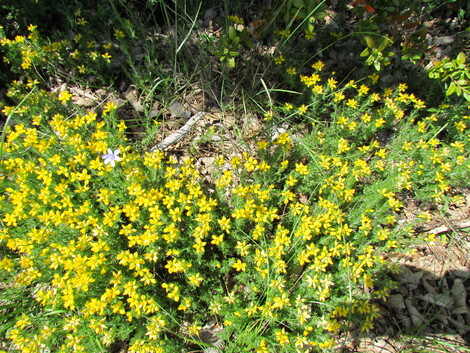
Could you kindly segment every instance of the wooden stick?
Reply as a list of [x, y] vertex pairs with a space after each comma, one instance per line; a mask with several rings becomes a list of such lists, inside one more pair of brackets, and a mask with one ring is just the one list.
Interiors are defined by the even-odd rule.
[[185, 125], [175, 132], [166, 138], [156, 146], [152, 147], [150, 151], [154, 152], [159, 149], [163, 151], [180, 140], [189, 132], [196, 122], [200, 120], [206, 113], [204, 112], [199, 112], [188, 120]]
[[444, 225], [428, 230], [429, 233], [438, 235], [439, 234], [446, 232], [448, 232], [455, 228], [458, 229], [466, 228], [470, 227], [470, 221], [466, 221], [468, 222], [460, 222], [452, 225], [452, 227], [449, 227]]

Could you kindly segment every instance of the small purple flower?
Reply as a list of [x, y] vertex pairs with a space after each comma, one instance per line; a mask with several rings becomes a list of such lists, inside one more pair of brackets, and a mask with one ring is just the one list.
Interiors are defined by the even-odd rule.
[[114, 153], [109, 147], [107, 151], [108, 153], [103, 155], [102, 158], [104, 159], [104, 163], [106, 164], [110, 164], [113, 168], [115, 166], [115, 162], [122, 160], [120, 159], [122, 158], [117, 155], [121, 152], [120, 151], [119, 149], [114, 150]]

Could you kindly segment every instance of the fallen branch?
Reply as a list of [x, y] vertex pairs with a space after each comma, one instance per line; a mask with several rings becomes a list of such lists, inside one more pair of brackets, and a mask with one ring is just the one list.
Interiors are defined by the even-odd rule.
[[164, 150], [166, 149], [180, 140], [189, 132], [196, 122], [200, 120], [206, 113], [204, 112], [199, 112], [188, 120], [185, 125], [175, 132], [166, 138], [156, 146], [152, 147], [150, 151], [154, 152], [157, 150]]
[[446, 226], [444, 225], [428, 230], [429, 233], [437, 235], [443, 233], [448, 232], [454, 229], [461, 229], [470, 227], [470, 221], [465, 221], [467, 222], [461, 222], [453, 224], [452, 227]]

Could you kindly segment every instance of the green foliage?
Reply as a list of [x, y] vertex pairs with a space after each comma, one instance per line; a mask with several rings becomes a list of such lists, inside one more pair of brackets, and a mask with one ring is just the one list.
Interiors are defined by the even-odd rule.
[[240, 53], [242, 47], [252, 48], [253, 46], [247, 28], [243, 24], [243, 20], [235, 16], [231, 16], [227, 19], [233, 23], [228, 26], [226, 35], [220, 39], [219, 45], [221, 49], [214, 52], [213, 54], [219, 57], [220, 61], [226, 63], [230, 68], [234, 68], [236, 66], [235, 59]]
[[327, 8], [326, 1], [310, 0], [289, 0], [281, 7], [280, 14], [281, 18], [287, 23], [291, 23], [293, 19], [297, 19], [301, 20], [304, 24], [306, 30], [313, 33], [315, 22], [322, 20], [326, 17], [327, 13], [325, 11]]
[[[470, 71], [466, 63], [466, 58], [464, 53], [460, 52], [454, 60], [447, 58], [441, 61], [435, 62], [432, 68], [428, 72], [429, 78], [438, 79], [445, 83], [446, 89], [446, 95], [449, 96], [455, 94], [458, 96], [463, 96], [466, 100], [470, 102]], [[450, 83], [446, 82], [450, 80]]]
[[[85, 110], [72, 104], [72, 94], [63, 86], [57, 91], [59, 79], [78, 86], [114, 84], [113, 79], [120, 74], [141, 91], [146, 105], [181, 92], [209, 71], [212, 75], [225, 64], [233, 69], [208, 83], [232, 81], [238, 85], [235, 58], [250, 51], [256, 38], [239, 17], [230, 16], [225, 36], [219, 40], [196, 33], [199, 7], [153, 1], [104, 1], [91, 13], [74, 1], [66, 17], [72, 31], [67, 38], [43, 35], [37, 26], [19, 27], [18, 37], [6, 26], [0, 36], [4, 59], [16, 76], [5, 91], [2, 112], [6, 120], [0, 143], [0, 282], [7, 286], [0, 289], [0, 340], [21, 352], [103, 352], [115, 349], [119, 342], [127, 342], [129, 352], [154, 352], [199, 351], [213, 346], [204, 340], [203, 326], [217, 327], [226, 352], [317, 352], [333, 350], [340, 336], [355, 328], [367, 335], [380, 315], [378, 303], [395, 287], [388, 274], [397, 269], [384, 259], [411, 244], [436, 241], [432, 235], [423, 238], [414, 232], [415, 225], [432, 217], [423, 210], [412, 224], [400, 220], [408, 202], [442, 204], [459, 197], [454, 188], [468, 185], [469, 123], [468, 108], [465, 104], [441, 105], [421, 99], [403, 83], [385, 89], [376, 83], [382, 78], [376, 73], [355, 80], [343, 81], [327, 69], [323, 61], [313, 62], [314, 28], [326, 14], [324, 1], [288, 1], [278, 11], [283, 21], [274, 39], [276, 57], [257, 58], [265, 71], [249, 79], [262, 82], [263, 90], [243, 101], [244, 110], [264, 111], [264, 127], [255, 138], [237, 140], [230, 152], [220, 150], [211, 168], [202, 174], [195, 159], [186, 156], [179, 158], [154, 148], [157, 124], [146, 116], [147, 135], [142, 142], [129, 138], [129, 109], [106, 100], [93, 109]], [[396, 39], [380, 33], [382, 22], [366, 18], [358, 24], [366, 47], [361, 55], [378, 71], [386, 71]], [[463, 53], [454, 60], [443, 60], [430, 75], [450, 83], [448, 89], [468, 99], [468, 72]], [[163, 5], [167, 24], [174, 23], [174, 32], [165, 37], [146, 32], [146, 25], [155, 21], [152, 5]], [[372, 5], [385, 16], [392, 16], [402, 2], [376, 2]], [[201, 67], [189, 53], [213, 53]], [[208, 127], [198, 142], [209, 143], [214, 130]], [[274, 81], [279, 71], [287, 75], [289, 83]], [[141, 23], [135, 9], [146, 10]], [[273, 27], [280, 24], [274, 15]]]
[[393, 44], [393, 39], [387, 36], [379, 36], [381, 37], [367, 35], [363, 37], [367, 46], [360, 54], [361, 57], [367, 57], [366, 62], [367, 65], [373, 65], [376, 70], [379, 71], [385, 66], [390, 65], [390, 57], [394, 56], [393, 52], [387, 51], [385, 50]]
[[[373, 65], [379, 71], [389, 64], [391, 59], [395, 56], [414, 64], [427, 65], [432, 55], [433, 48], [429, 44], [426, 38], [428, 30], [423, 21], [419, 20], [419, 14], [428, 16], [438, 8], [448, 8], [457, 7], [446, 2], [434, 1], [426, 1], [426, 7], [421, 6], [421, 1], [392, 0], [394, 1], [371, 0], [369, 1], [353, 1], [352, 6], [352, 12], [357, 15], [358, 31], [368, 33], [364, 38], [367, 46], [360, 55], [366, 58], [366, 65]], [[459, 14], [460, 22], [465, 23], [463, 18]], [[385, 48], [396, 49], [386, 51]], [[465, 13], [464, 9], [460, 10]]]
[[[464, 181], [468, 166], [468, 117], [445, 109], [423, 116], [424, 102], [406, 92], [406, 85], [373, 94], [368, 86], [351, 82], [339, 87], [333, 76], [321, 71], [323, 63], [317, 62], [311, 75], [300, 75], [301, 83], [314, 90], [306, 97], [311, 106], [280, 106], [277, 113], [304, 118], [313, 127], [298, 140], [285, 132], [258, 142], [258, 151], [229, 157], [219, 156], [211, 185], [204, 186], [192, 159], [178, 161], [160, 151], [139, 153], [125, 137], [126, 125], [117, 119], [115, 104], [106, 103], [101, 116], [89, 111], [67, 118], [61, 113], [71, 110], [69, 93], [32, 92], [19, 109], [6, 109], [21, 123], [9, 129], [3, 148], [1, 218], [4, 225], [0, 239], [5, 250], [0, 264], [7, 278], [22, 293], [33, 286], [35, 299], [41, 310], [10, 315], [7, 336], [19, 350], [44, 346], [55, 349], [98, 351], [118, 340], [129, 340], [131, 352], [163, 352], [193, 345], [208, 346], [197, 337], [204, 324], [215, 319], [224, 328], [219, 335], [229, 352], [254, 349], [291, 349], [300, 344], [326, 348], [335, 346], [335, 334], [353, 324], [368, 332], [379, 314], [374, 301], [385, 296], [393, 285], [383, 272], [394, 270], [385, 265], [381, 255], [416, 240], [411, 227], [400, 227], [397, 221], [406, 193], [413, 192], [421, 201], [442, 200], [452, 185]], [[27, 92], [28, 86], [17, 85], [15, 93]], [[311, 118], [310, 109], [317, 111], [317, 118]], [[276, 121], [267, 114], [268, 123]]]

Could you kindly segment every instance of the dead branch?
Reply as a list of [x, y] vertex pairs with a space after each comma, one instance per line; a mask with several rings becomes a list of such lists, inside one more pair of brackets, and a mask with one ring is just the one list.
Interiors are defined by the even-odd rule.
[[199, 112], [193, 116], [187, 121], [185, 125], [175, 132], [166, 138], [156, 146], [152, 147], [150, 151], [154, 152], [159, 149], [163, 151], [180, 140], [191, 130], [195, 123], [201, 119], [206, 113], [204, 112]]

